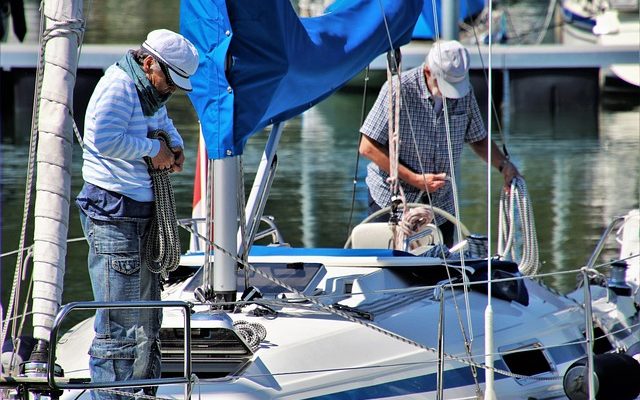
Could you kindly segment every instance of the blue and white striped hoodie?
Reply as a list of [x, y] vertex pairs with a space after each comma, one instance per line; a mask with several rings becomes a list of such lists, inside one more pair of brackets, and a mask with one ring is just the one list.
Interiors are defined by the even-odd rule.
[[134, 82], [124, 71], [115, 65], [111, 65], [98, 83], [89, 102], [85, 117], [83, 163], [82, 174], [85, 181], [105, 189], [119, 193], [141, 202], [153, 201], [152, 183], [143, 156], [154, 157], [159, 153], [160, 141], [147, 138], [147, 133], [157, 129], [164, 129], [171, 137], [171, 147], [183, 147], [183, 141], [167, 114], [166, 107], [160, 108], [153, 116], [144, 117]]

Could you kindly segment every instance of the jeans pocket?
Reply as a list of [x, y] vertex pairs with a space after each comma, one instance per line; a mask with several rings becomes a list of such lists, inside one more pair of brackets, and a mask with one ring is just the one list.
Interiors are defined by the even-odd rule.
[[138, 272], [140, 269], [141, 264], [139, 255], [137, 254], [125, 255], [127, 254], [116, 254], [111, 257], [109, 262], [112, 269], [118, 272], [122, 273], [126, 275], [131, 275]]
[[139, 223], [136, 221], [123, 220], [105, 222], [103, 221], [94, 221], [93, 226], [93, 235], [95, 252], [98, 256], [102, 255], [107, 257], [109, 266], [113, 270], [126, 275], [131, 275], [137, 273], [141, 268], [140, 251]]
[[89, 355], [94, 358], [111, 359], [134, 360], [136, 357], [136, 339], [112, 339], [108, 338], [104, 335], [96, 335], [89, 350]]

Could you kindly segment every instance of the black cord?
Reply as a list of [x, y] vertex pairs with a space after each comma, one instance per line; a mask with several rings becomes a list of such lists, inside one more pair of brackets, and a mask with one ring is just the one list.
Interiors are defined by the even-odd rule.
[[[359, 149], [362, 140], [362, 136], [360, 133], [356, 153], [356, 159], [353, 183], [351, 203], [350, 212], [348, 223], [347, 237], [349, 237], [352, 229], [353, 218], [358, 178], [358, 173], [360, 156]], [[364, 122], [365, 117], [367, 96], [367, 91], [369, 76], [370, 67], [368, 65], [365, 69], [365, 72], [363, 94], [362, 106], [361, 111], [360, 128]]]

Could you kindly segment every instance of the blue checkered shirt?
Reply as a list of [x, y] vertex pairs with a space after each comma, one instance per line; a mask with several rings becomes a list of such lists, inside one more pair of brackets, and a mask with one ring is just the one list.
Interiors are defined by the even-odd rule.
[[[445, 124], [444, 109], [437, 113], [437, 107], [427, 87], [422, 65], [402, 74], [402, 102], [399, 128], [400, 134], [399, 159], [401, 163], [415, 172], [432, 173], [445, 173], [451, 177]], [[457, 172], [464, 142], [471, 143], [484, 139], [487, 135], [473, 91], [461, 99], [447, 99], [448, 113], [454, 164]], [[361, 128], [362, 133], [384, 146], [388, 146], [389, 89], [387, 81], [382, 87], [376, 101]], [[387, 207], [391, 201], [391, 194], [387, 179], [389, 175], [372, 162], [368, 164], [366, 182], [373, 199], [381, 207]], [[453, 214], [454, 208], [451, 183], [447, 182], [444, 187], [430, 194], [433, 205]], [[401, 181], [408, 202], [422, 202], [424, 192]], [[441, 216], [435, 220], [438, 225], [445, 221]], [[416, 153], [416, 148], [420, 155], [420, 160]], [[413, 128], [415, 135], [410, 132]]]

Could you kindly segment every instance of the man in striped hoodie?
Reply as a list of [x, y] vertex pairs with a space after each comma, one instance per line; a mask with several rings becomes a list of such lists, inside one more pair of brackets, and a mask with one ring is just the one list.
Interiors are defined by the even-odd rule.
[[[197, 49], [181, 35], [165, 29], [151, 31], [140, 48], [129, 52], [113, 65], [108, 68], [94, 90], [86, 112], [82, 171], [85, 184], [76, 199], [84, 232], [89, 244], [88, 265], [95, 301], [131, 301], [160, 299], [160, 285], [159, 274], [152, 273], [146, 265], [142, 252], [153, 212], [154, 198], [151, 180], [144, 157], [150, 158], [154, 169], [170, 169], [179, 173], [184, 162], [183, 141], [167, 114], [166, 103], [176, 89], [191, 90], [190, 76], [194, 74], [199, 64]], [[162, 315], [161, 309], [101, 309], [96, 311], [95, 336], [89, 352], [91, 377], [93, 382], [112, 382], [133, 379], [156, 378], [160, 376], [159, 332]], [[148, 133], [158, 129], [166, 131], [170, 137], [170, 143], [148, 137]], [[93, 399], [120, 399], [118, 395], [96, 390], [92, 394]]]

